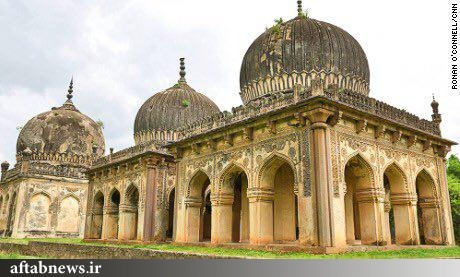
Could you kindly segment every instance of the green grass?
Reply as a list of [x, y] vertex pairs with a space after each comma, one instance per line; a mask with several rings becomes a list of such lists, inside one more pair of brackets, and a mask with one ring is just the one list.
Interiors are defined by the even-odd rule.
[[251, 258], [274, 259], [404, 259], [437, 258], [456, 258], [460, 259], [460, 247], [456, 247], [433, 249], [409, 249], [381, 251], [377, 250], [363, 252], [336, 254], [323, 254], [319, 255], [300, 252], [286, 252], [263, 250], [235, 249], [216, 247], [186, 246], [182, 246], [167, 244], [136, 245], [103, 244], [91, 242], [93, 243], [84, 242], [80, 239], [12, 239], [0, 238], [0, 243], [21, 243], [25, 244], [31, 241], [36, 241], [90, 245], [100, 245], [113, 246], [123, 248], [137, 248], [190, 253], [216, 255], [221, 256], [246, 257]]
[[0, 251], [0, 260], [3, 259], [37, 259], [40, 257], [25, 256], [15, 253], [1, 253]]

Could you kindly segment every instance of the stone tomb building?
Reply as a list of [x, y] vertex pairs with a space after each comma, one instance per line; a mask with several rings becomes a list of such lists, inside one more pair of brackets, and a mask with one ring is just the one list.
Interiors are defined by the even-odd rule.
[[66, 101], [62, 106], [40, 114], [28, 121], [26, 125], [22, 128], [17, 141], [16, 153], [17, 163], [11, 170], [7, 162], [2, 163], [1, 168], [0, 195], [0, 234], [17, 238], [30, 237], [82, 237], [85, 224], [85, 220], [87, 200], [88, 179], [85, 173], [90, 167], [94, 159], [103, 155], [105, 146], [101, 127], [91, 119], [80, 112], [72, 103], [73, 80], [70, 85]]
[[139, 110], [134, 125], [135, 146], [103, 157], [93, 152], [87, 176], [89, 180], [84, 237], [88, 240], [193, 243], [230, 244], [234, 246], [289, 245], [326, 251], [343, 248], [350, 245], [454, 245], [452, 221], [446, 177], [445, 158], [454, 142], [443, 138], [440, 131], [441, 117], [438, 103], [433, 99], [431, 120], [421, 119], [405, 111], [388, 105], [369, 96], [370, 71], [365, 53], [357, 41], [345, 31], [331, 24], [306, 17], [299, 2], [298, 16], [288, 22], [279, 22], [256, 39], [243, 58], [240, 78], [242, 105], [222, 113], [211, 100], [188, 86], [183, 58], [181, 62], [180, 80], [173, 86], [152, 96]]

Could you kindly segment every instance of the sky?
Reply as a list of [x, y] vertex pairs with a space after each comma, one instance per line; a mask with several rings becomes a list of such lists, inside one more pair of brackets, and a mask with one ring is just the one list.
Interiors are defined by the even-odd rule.
[[[297, 15], [297, 0], [234, 0], [230, 1], [202, 0], [136, 0], [110, 1], [0, 0], [0, 159], [14, 163], [16, 142], [19, 130], [31, 117], [64, 103], [70, 78], [74, 76], [74, 105], [91, 118], [103, 121], [107, 149], [113, 147], [116, 151], [134, 145], [133, 130], [135, 116], [142, 103], [155, 93], [173, 86], [179, 78], [179, 57], [186, 57], [187, 80], [190, 85], [210, 98], [224, 111], [242, 104], [239, 95], [239, 73], [243, 56], [250, 45], [276, 18], [291, 19]], [[310, 17], [331, 23], [348, 31], [361, 44], [369, 60], [371, 76], [371, 96], [424, 118], [430, 119], [432, 94], [436, 94], [443, 116], [442, 131], [445, 138], [460, 141], [460, 92], [450, 90], [450, 33], [451, 1], [427, 1], [311, 0], [304, 2], [304, 8], [308, 9]], [[454, 146], [453, 153], [460, 153], [460, 148]]]

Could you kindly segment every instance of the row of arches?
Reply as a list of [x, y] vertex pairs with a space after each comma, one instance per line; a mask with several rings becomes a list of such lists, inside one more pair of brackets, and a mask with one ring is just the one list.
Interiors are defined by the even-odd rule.
[[125, 191], [123, 195], [123, 199], [118, 189], [113, 188], [109, 194], [107, 201], [102, 191], [98, 191], [94, 196], [93, 200], [92, 209], [91, 231], [90, 238], [93, 239], [103, 239], [114, 240], [118, 239], [123, 240], [137, 240], [139, 236], [138, 232], [139, 218], [139, 191], [137, 187], [131, 184]]
[[[186, 207], [184, 235], [182, 239], [186, 242], [203, 242], [210, 241], [214, 243], [291, 243], [297, 241], [299, 237], [299, 230], [297, 206], [297, 196], [295, 190], [295, 171], [289, 161], [279, 156], [273, 156], [260, 170], [259, 179], [256, 186], [250, 185], [248, 175], [242, 167], [235, 165], [229, 166], [224, 172], [216, 185], [212, 186], [209, 176], [203, 171], [198, 171], [191, 179], [188, 185], [188, 191], [185, 199]], [[256, 230], [255, 224], [250, 225], [257, 220], [263, 220], [262, 229]]]
[[[415, 182], [415, 189], [409, 184], [407, 176], [396, 163], [390, 164], [385, 170], [382, 177], [383, 184], [375, 184], [374, 171], [367, 161], [359, 155], [349, 160], [345, 167], [344, 175], [346, 186], [344, 201], [346, 240], [349, 245], [360, 244], [379, 244], [383, 240], [387, 244], [442, 244], [441, 225], [441, 216], [437, 191], [433, 177], [424, 169], [417, 176]], [[378, 223], [382, 222], [382, 234], [376, 234]]]

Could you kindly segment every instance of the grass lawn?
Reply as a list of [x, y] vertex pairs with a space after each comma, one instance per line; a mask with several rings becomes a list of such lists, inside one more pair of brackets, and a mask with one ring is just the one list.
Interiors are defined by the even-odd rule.
[[4, 242], [21, 243], [27, 244], [29, 240], [61, 243], [81, 244], [94, 245], [104, 245], [125, 248], [138, 248], [159, 250], [194, 253], [224, 256], [231, 256], [255, 258], [280, 259], [396, 259], [401, 258], [405, 259], [426, 258], [456, 258], [460, 259], [460, 247], [455, 247], [435, 249], [411, 249], [380, 251], [372, 251], [352, 253], [336, 254], [324, 254], [318, 255], [299, 252], [291, 252], [285, 253], [276, 251], [260, 250], [236, 249], [231, 249], [219, 247], [181, 246], [166, 244], [138, 245], [122, 245], [90, 243], [84, 242], [80, 239], [18, 239], [0, 238], [0, 243]]
[[24, 256], [19, 254], [13, 253], [0, 253], [0, 260], [3, 259], [38, 259], [38, 257]]

